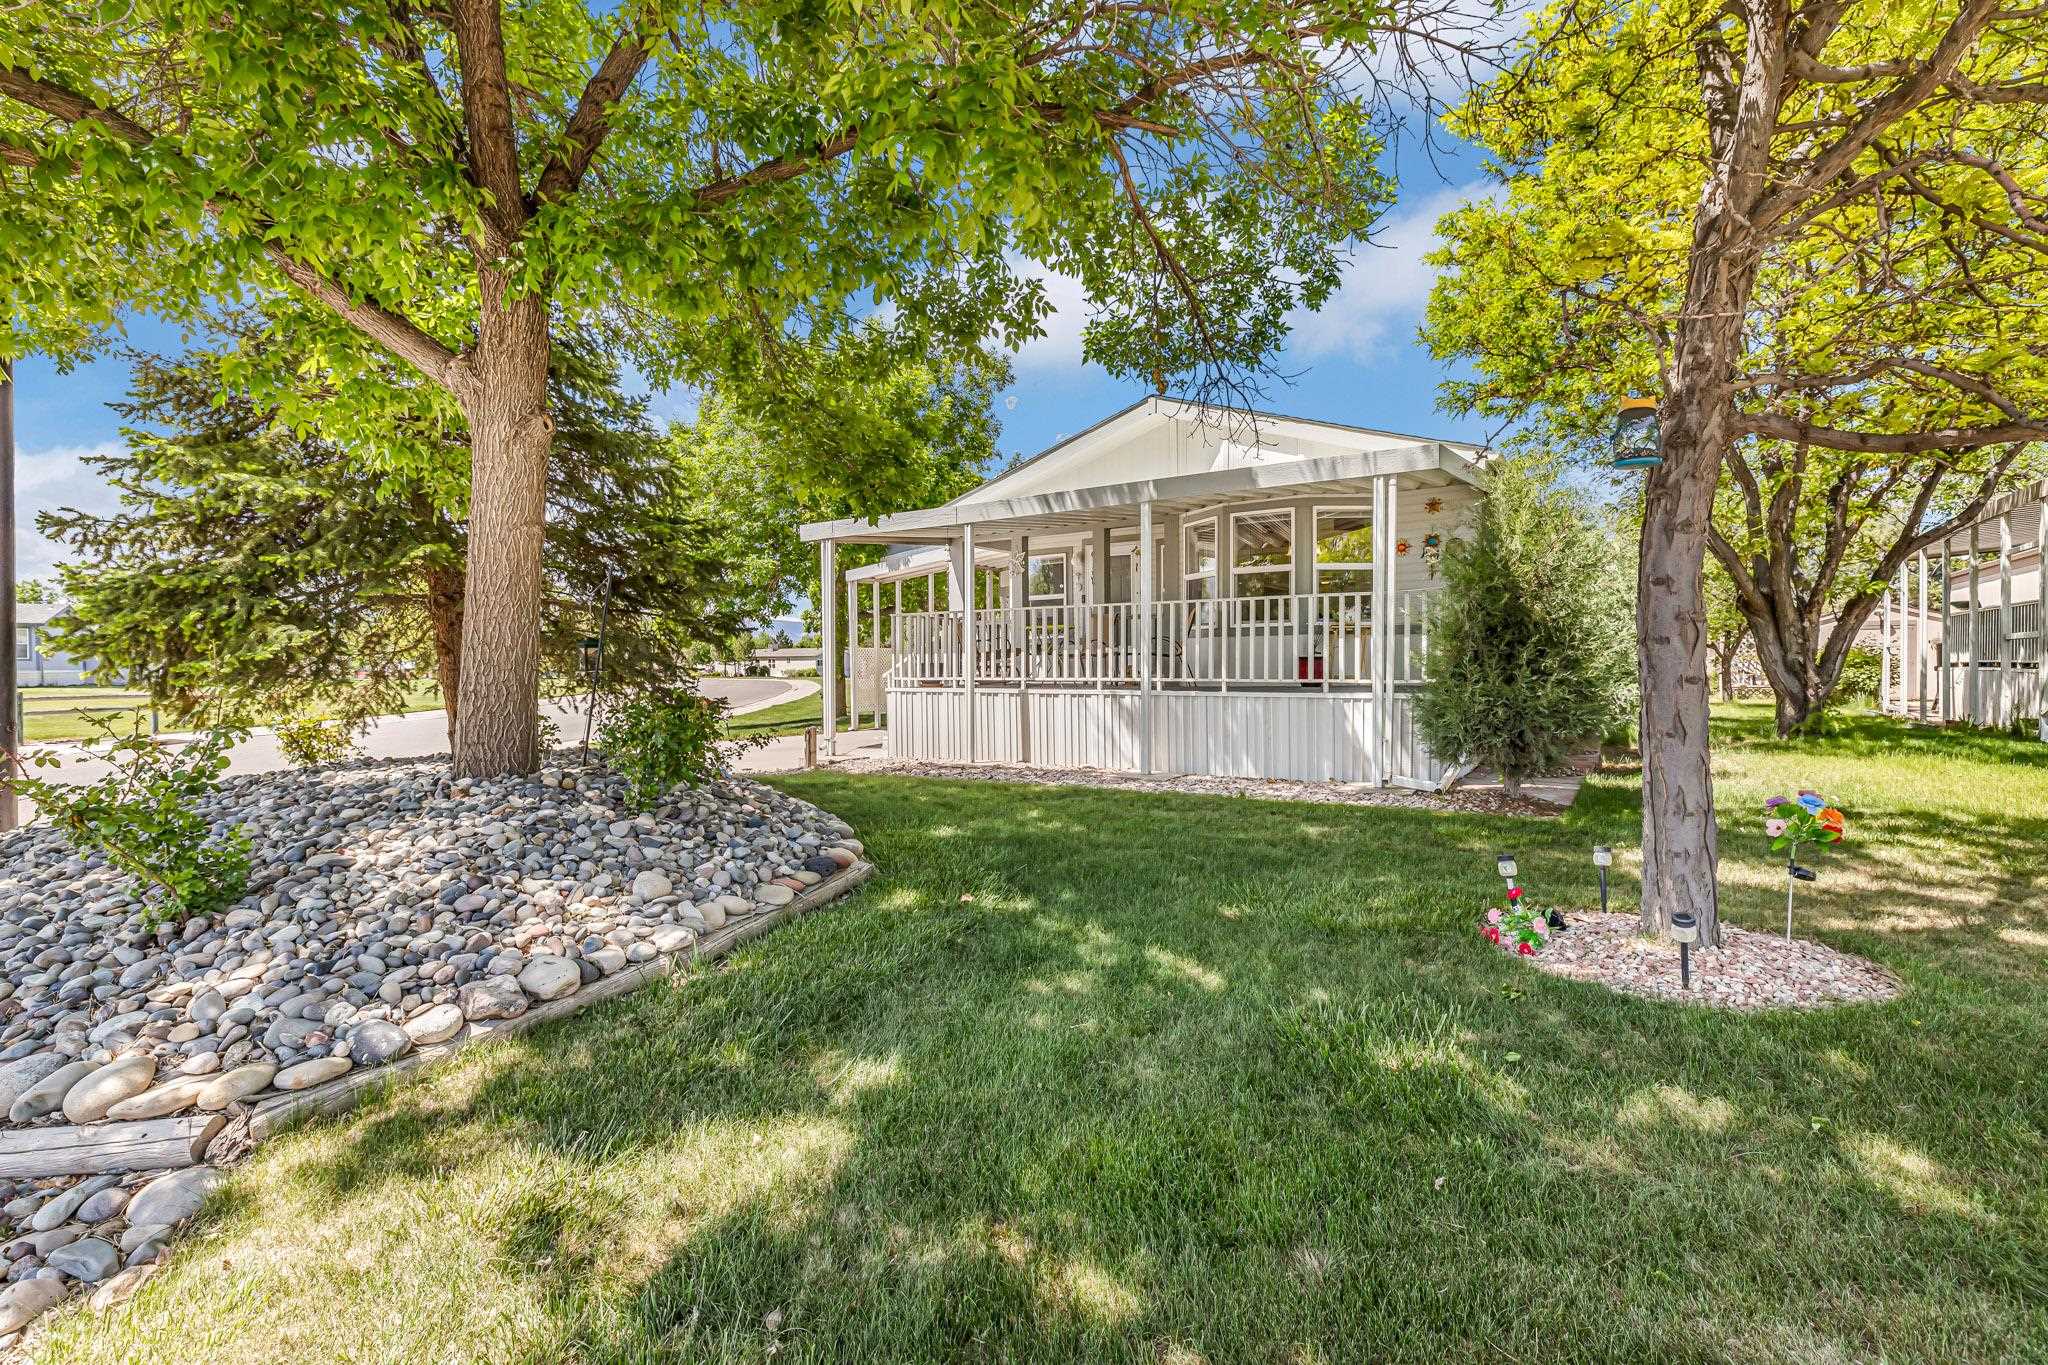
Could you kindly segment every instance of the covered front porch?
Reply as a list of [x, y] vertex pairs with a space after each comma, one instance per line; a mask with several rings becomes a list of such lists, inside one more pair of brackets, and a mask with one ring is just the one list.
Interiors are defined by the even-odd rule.
[[[854, 720], [886, 721], [890, 758], [941, 763], [1000, 764], [1439, 787], [1455, 775], [1416, 739], [1411, 702], [1423, 680], [1438, 555], [1480, 498], [1467, 457], [1437, 442], [1411, 441], [1359, 453], [954, 504], [879, 519], [808, 524], [802, 534], [820, 545], [828, 753], [843, 688]], [[887, 545], [881, 561], [845, 571], [836, 563], [839, 545]]]

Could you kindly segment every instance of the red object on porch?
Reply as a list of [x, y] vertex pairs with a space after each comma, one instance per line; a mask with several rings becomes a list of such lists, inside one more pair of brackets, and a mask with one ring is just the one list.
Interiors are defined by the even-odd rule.
[[[1320, 657], [1298, 656], [1298, 679], [1304, 681], [1321, 681], [1324, 677], [1324, 660]], [[1313, 662], [1313, 677], [1309, 670]]]

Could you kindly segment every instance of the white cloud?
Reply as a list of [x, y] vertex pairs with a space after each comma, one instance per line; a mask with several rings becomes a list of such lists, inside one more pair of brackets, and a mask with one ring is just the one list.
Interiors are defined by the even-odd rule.
[[1013, 260], [1012, 265], [1028, 277], [1039, 279], [1054, 310], [1040, 322], [1045, 334], [1025, 344], [1014, 356], [1013, 363], [1019, 375], [1082, 368], [1082, 332], [1091, 311], [1083, 283], [1076, 277], [1057, 272], [1036, 262], [1025, 260]]
[[67, 548], [42, 536], [36, 528], [37, 513], [68, 508], [103, 514], [118, 508], [118, 494], [99, 474], [83, 463], [86, 456], [114, 454], [125, 447], [116, 440], [89, 446], [62, 446], [18, 452], [16, 502], [17, 569], [18, 578], [47, 577], [58, 563], [70, 560]]
[[1316, 313], [1298, 309], [1291, 319], [1290, 356], [1298, 360], [1340, 358], [1362, 363], [1384, 359], [1392, 345], [1404, 345], [1419, 322], [1437, 273], [1423, 258], [1439, 244], [1434, 229], [1440, 216], [1462, 203], [1488, 193], [1483, 185], [1466, 185], [1440, 189], [1390, 215], [1375, 234], [1373, 243], [1356, 248], [1338, 289]]

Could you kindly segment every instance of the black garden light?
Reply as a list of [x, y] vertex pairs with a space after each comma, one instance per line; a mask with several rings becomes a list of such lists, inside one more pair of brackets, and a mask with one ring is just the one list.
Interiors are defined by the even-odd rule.
[[1670, 936], [1679, 946], [1682, 989], [1690, 990], [1690, 953], [1692, 944], [1698, 940], [1699, 934], [1697, 919], [1692, 913], [1680, 911], [1672, 915], [1669, 927]]
[[581, 749], [583, 762], [587, 762], [592, 731], [600, 688], [605, 645], [616, 573], [608, 569], [606, 573], [599, 614], [598, 633], [595, 637], [584, 637], [580, 642], [579, 654], [589, 682], [589, 693], [586, 703], [586, 726]]
[[1599, 878], [1601, 911], [1606, 914], [1609, 906], [1609, 869], [1613, 861], [1612, 849], [1608, 846], [1595, 846], [1592, 852]]
[[1612, 438], [1612, 466], [1617, 469], [1649, 468], [1662, 464], [1661, 432], [1656, 399], [1648, 397], [1631, 397], [1621, 401]]

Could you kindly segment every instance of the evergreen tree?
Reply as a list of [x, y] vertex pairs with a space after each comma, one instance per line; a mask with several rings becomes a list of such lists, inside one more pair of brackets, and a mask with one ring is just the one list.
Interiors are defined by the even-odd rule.
[[1518, 795], [1524, 778], [1560, 765], [1574, 741], [1598, 735], [1629, 712], [1633, 663], [1628, 575], [1612, 535], [1569, 490], [1556, 485], [1545, 465], [1515, 461], [1497, 469], [1471, 539], [1454, 538], [1445, 548], [1441, 568], [1444, 584], [1434, 603], [1427, 683], [1417, 700], [1416, 725], [1433, 752], [1447, 761], [1482, 764], [1500, 772], [1508, 795]]
[[[120, 510], [104, 517], [69, 509], [38, 518], [45, 533], [69, 543], [79, 562], [61, 571], [72, 604], [57, 645], [127, 673], [173, 710], [215, 712], [251, 719], [317, 707], [355, 718], [390, 711], [425, 676], [439, 683], [453, 741], [465, 604], [465, 441], [459, 429], [405, 433], [416, 446], [444, 445], [447, 459], [439, 469], [414, 461], [404, 466], [291, 429], [272, 411], [224, 382], [221, 357], [197, 351], [179, 360], [135, 354], [123, 452], [87, 459], [123, 496]], [[641, 403], [621, 397], [604, 367], [558, 348], [550, 394], [556, 429], [544, 547], [543, 658], [549, 674], [580, 688], [580, 642], [595, 631], [609, 573], [612, 593], [604, 663], [607, 684], [679, 675], [690, 640], [731, 634], [741, 619], [721, 576], [716, 537], [684, 503], [663, 446]]]

